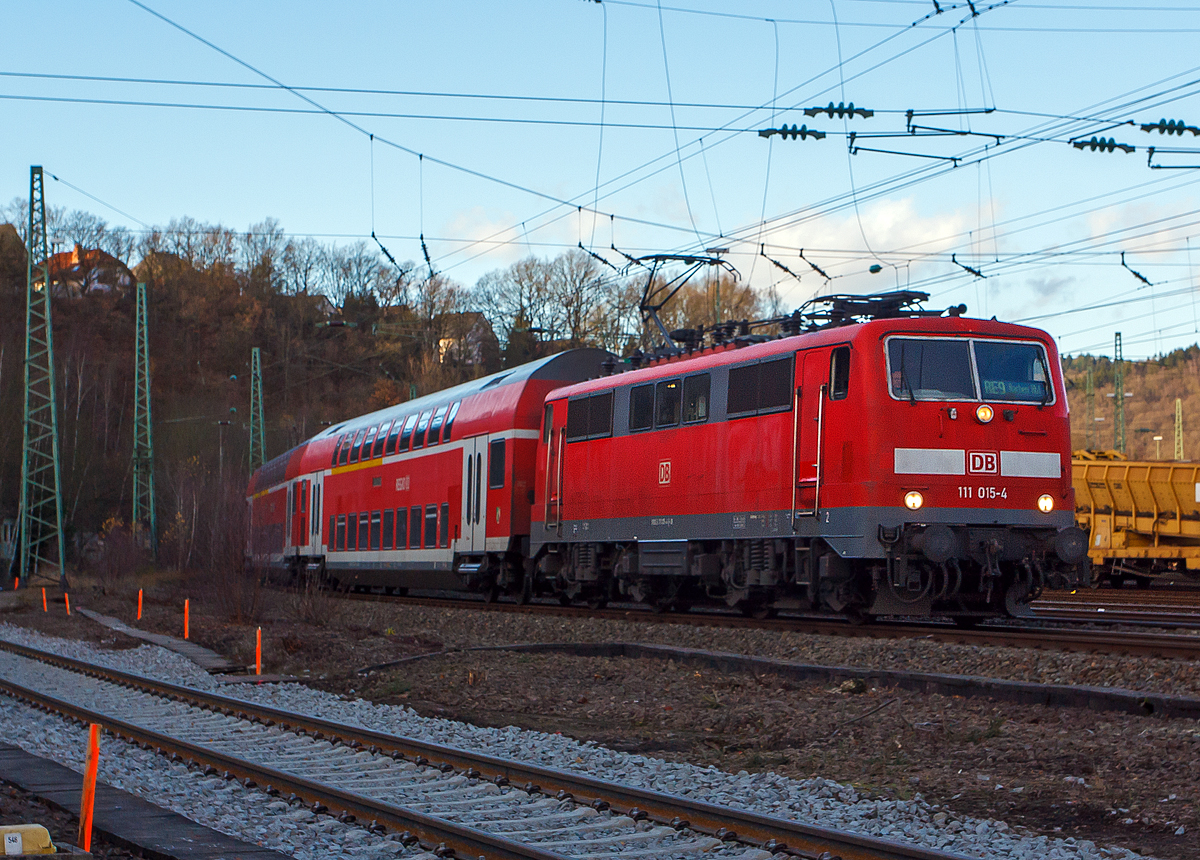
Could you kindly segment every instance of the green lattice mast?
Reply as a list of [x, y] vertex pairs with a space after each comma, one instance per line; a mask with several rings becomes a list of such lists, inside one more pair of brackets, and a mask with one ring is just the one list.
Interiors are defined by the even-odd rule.
[[132, 525], [136, 543], [156, 557], [157, 533], [153, 467], [153, 450], [151, 416], [151, 392], [146, 284], [138, 282], [136, 291], [135, 336], [135, 398], [133, 468], [134, 483]]
[[1093, 369], [1088, 368], [1086, 379], [1087, 422], [1086, 443], [1088, 449], [1093, 449], [1096, 447], [1095, 442], [1095, 407], [1094, 374]]
[[20, 558], [18, 574], [22, 582], [30, 583], [37, 579], [54, 581], [53, 571], [57, 571], [57, 579], [65, 589], [64, 553], [52, 333], [49, 264], [42, 167], [31, 166], [29, 219], [27, 237], [27, 293], [22, 464], [22, 476], [19, 517], [20, 539]]
[[265, 462], [265, 437], [262, 395], [261, 362], [260, 348], [254, 347], [252, 351], [251, 374], [251, 393], [249, 459], [251, 473]]

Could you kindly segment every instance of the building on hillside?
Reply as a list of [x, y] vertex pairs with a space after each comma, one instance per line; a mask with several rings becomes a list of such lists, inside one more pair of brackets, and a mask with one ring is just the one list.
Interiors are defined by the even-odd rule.
[[91, 293], [127, 293], [134, 285], [134, 276], [126, 264], [100, 249], [84, 249], [77, 243], [73, 250], [50, 255], [49, 266], [53, 295], [70, 298], [78, 298]]
[[439, 319], [445, 334], [438, 340], [438, 355], [441, 363], [452, 362], [481, 368], [487, 373], [500, 367], [500, 351], [499, 342], [488, 319], [480, 312], [464, 312], [444, 315]]

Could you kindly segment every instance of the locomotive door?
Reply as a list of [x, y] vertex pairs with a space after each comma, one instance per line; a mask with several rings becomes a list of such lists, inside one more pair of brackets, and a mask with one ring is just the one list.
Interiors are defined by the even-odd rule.
[[484, 480], [488, 464], [488, 436], [482, 435], [463, 440], [463, 485], [461, 542], [458, 549], [462, 553], [485, 552], [487, 521], [482, 511], [486, 503], [486, 491]]
[[815, 516], [820, 507], [820, 486], [822, 478], [822, 459], [823, 423], [830, 352], [827, 348], [797, 353], [797, 384], [794, 415], [796, 440], [793, 512], [799, 516]]

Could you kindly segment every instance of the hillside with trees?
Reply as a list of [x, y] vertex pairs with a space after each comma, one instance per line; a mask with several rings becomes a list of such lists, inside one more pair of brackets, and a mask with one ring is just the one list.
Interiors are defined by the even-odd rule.
[[[597, 345], [626, 355], [642, 342], [637, 305], [645, 276], [624, 277], [578, 248], [548, 259], [531, 256], [487, 274], [469, 287], [409, 261], [398, 265], [381, 248], [362, 242], [344, 245], [291, 238], [270, 218], [244, 232], [183, 218], [136, 235], [85, 212], [47, 211], [52, 254], [73, 248], [100, 249], [148, 286], [156, 486], [161, 555], [165, 561], [184, 567], [217, 563], [222, 523], [240, 504], [248, 474], [250, 349], [261, 348], [267, 456], [279, 455], [329, 424], [574, 346]], [[57, 279], [52, 291], [64, 521], [68, 545], [78, 555], [99, 535], [120, 528], [130, 515], [132, 489], [134, 292], [87, 273], [74, 273], [70, 290]], [[0, 299], [15, 310], [0, 335], [0, 515], [15, 517], [19, 498], [27, 213], [21, 200], [0, 211]], [[672, 328], [711, 323], [713, 279], [701, 274], [678, 295], [663, 319]], [[720, 283], [723, 316], [755, 319], [772, 309], [770, 300], [726, 276]]]

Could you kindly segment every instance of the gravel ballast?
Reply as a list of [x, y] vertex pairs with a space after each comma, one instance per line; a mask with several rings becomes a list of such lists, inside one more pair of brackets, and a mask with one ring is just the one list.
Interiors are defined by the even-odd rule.
[[[707, 767], [620, 752], [558, 735], [512, 728], [482, 728], [451, 720], [423, 718], [407, 707], [346, 699], [304, 686], [291, 684], [222, 688], [223, 693], [374, 730], [404, 735], [588, 774], [641, 787], [747, 808], [761, 813], [947, 849], [983, 858], [1134, 858], [1139, 855], [1122, 848], [1100, 847], [1084, 840], [1060, 839], [1026, 833], [1001, 821], [955, 815], [924, 801], [919, 794], [907, 800], [869, 798], [855, 788], [824, 779], [791, 779], [772, 773], [730, 773]], [[281, 821], [308, 827], [326, 839], [323, 856], [346, 856], [345, 835], [335, 846], [329, 821], [311, 825], [269, 812], [270, 797], [240, 797], [253, 793], [234, 785], [210, 786], [181, 766], [158, 762], [151, 754], [113, 742], [102, 778], [121, 788], [140, 785], [169, 799], [170, 808], [232, 835], [305, 857], [315, 856], [307, 831], [297, 832]], [[153, 646], [106, 653], [80, 642], [54, 639], [0, 624], [0, 638], [209, 691], [221, 685], [182, 658]], [[60, 722], [55, 732], [40, 723], [52, 719], [9, 701], [2, 701], [4, 721], [15, 726], [34, 725], [10, 733], [15, 744], [77, 768], [82, 757], [83, 733]], [[235, 818], [219, 794], [229, 792]], [[304, 841], [291, 846], [289, 832]], [[394, 843], [378, 850], [399, 849]]]

